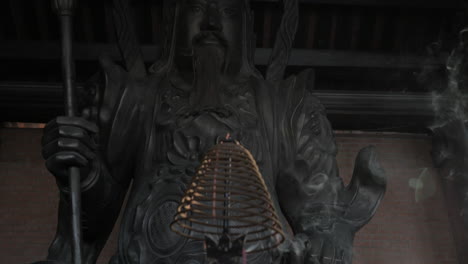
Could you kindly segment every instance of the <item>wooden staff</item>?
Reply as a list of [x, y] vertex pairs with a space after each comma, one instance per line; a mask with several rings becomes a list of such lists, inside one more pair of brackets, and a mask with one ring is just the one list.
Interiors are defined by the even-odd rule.
[[[72, 117], [76, 116], [75, 93], [75, 80], [74, 63], [72, 55], [72, 20], [73, 14], [76, 4], [76, 0], [52, 0], [53, 7], [57, 13], [61, 24], [62, 48], [62, 62], [65, 102], [65, 112], [67, 116]], [[73, 264], [82, 264], [82, 255], [81, 242], [82, 238], [81, 233], [81, 195], [80, 172], [79, 167], [69, 167], [70, 198], [71, 206], [71, 216], [72, 246]]]

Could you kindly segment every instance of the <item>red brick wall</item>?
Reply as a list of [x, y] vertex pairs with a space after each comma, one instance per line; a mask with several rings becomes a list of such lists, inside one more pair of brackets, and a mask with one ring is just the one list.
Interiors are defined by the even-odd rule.
[[[54, 236], [57, 222], [58, 194], [54, 179], [46, 169], [41, 155], [40, 142], [42, 134], [42, 129], [0, 129], [0, 263], [11, 264], [24, 264], [45, 259], [49, 245]], [[101, 264], [108, 263], [116, 248], [117, 232], [114, 231], [98, 263]]]
[[[354, 159], [359, 149], [370, 144], [377, 146], [383, 166], [387, 173], [388, 181], [387, 193], [374, 219], [358, 233], [355, 243], [354, 264], [432, 264], [453, 264], [457, 263], [444, 200], [436, 173], [432, 166], [429, 153], [431, 148], [430, 139], [424, 136], [394, 134], [356, 133], [339, 132], [336, 136], [339, 148], [338, 162], [342, 177], [348, 182], [352, 172]], [[46, 256], [48, 246], [55, 233], [57, 206], [57, 192], [53, 178], [45, 169], [40, 154], [40, 138], [42, 133], [41, 129], [0, 129], [0, 263], [29, 263], [42, 259]], [[435, 179], [436, 187], [433, 195], [419, 202], [415, 201], [415, 190], [409, 186], [410, 179], [419, 177], [424, 170], [429, 178]], [[115, 230], [98, 264], [105, 264], [115, 250], [116, 233]]]

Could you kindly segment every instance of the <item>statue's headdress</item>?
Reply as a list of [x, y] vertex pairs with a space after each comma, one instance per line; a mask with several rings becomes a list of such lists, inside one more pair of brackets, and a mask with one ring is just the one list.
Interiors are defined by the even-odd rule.
[[[283, 0], [284, 6], [284, 13], [280, 28], [277, 34], [275, 44], [271, 54], [266, 75], [266, 78], [271, 81], [278, 81], [282, 79], [288, 62], [298, 23], [298, 0]], [[128, 14], [128, 0], [113, 0], [114, 4], [118, 42], [127, 70], [137, 76], [143, 76], [147, 73], [144, 67], [143, 59], [136, 39], [134, 30], [132, 28], [133, 24]], [[181, 0], [164, 0], [164, 16], [163, 21], [165, 37], [162, 47], [162, 54], [159, 60], [150, 68], [150, 72], [163, 74], [169, 72], [173, 67], [176, 36], [175, 32], [178, 27], [177, 23], [179, 14], [179, 8]], [[253, 29], [254, 16], [250, 8], [250, 0], [236, 0], [239, 1], [244, 1], [245, 12], [243, 12], [243, 18], [242, 61], [241, 74], [260, 76], [254, 65], [254, 61], [256, 38]]]

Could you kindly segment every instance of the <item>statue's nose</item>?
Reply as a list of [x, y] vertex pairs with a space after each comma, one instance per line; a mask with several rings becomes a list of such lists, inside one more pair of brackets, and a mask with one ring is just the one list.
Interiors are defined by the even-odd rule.
[[212, 3], [210, 3], [207, 12], [205, 16], [204, 23], [202, 23], [202, 30], [213, 31], [222, 31], [222, 24], [220, 18], [220, 13], [218, 9], [216, 4]]

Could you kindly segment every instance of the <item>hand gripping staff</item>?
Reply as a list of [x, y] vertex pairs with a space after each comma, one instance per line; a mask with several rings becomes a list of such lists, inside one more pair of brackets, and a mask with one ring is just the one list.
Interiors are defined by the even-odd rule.
[[[72, 54], [72, 22], [73, 14], [76, 4], [76, 0], [52, 0], [53, 7], [59, 18], [61, 26], [62, 58], [62, 64], [65, 101], [65, 111], [66, 115], [72, 117], [76, 115], [75, 94], [75, 79], [74, 64]], [[69, 167], [69, 180], [70, 192], [72, 235], [72, 246], [73, 264], [82, 264], [81, 231], [81, 206], [80, 171], [78, 167]]]

